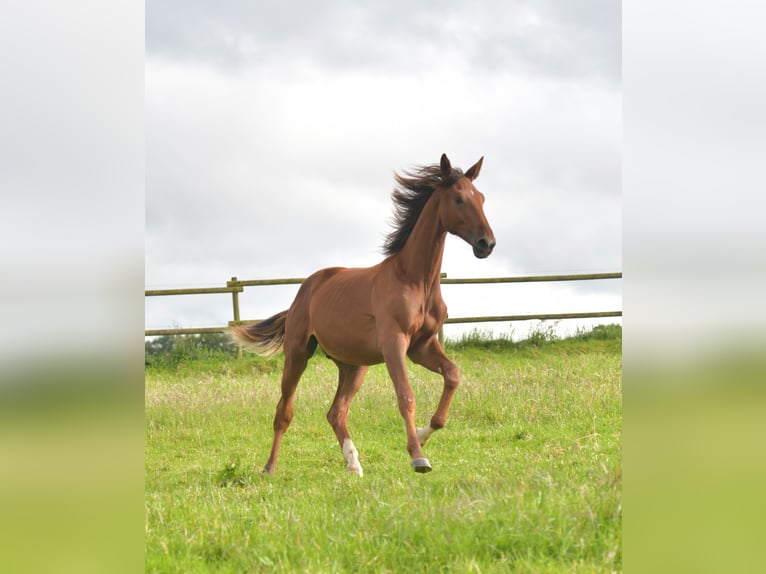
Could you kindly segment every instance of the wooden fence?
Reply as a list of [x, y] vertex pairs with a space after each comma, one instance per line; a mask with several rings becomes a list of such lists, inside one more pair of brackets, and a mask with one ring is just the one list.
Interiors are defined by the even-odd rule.
[[[145, 297], [228, 293], [232, 294], [233, 319], [228, 325], [217, 327], [157, 329], [145, 329], [145, 336], [213, 333], [225, 331], [229, 326], [254, 322], [254, 320], [242, 320], [240, 316], [239, 295], [247, 287], [301, 284], [306, 278], [243, 280], [232, 277], [224, 287], [192, 288], [145, 290]], [[448, 278], [443, 272], [441, 280], [441, 285], [458, 284], [487, 284], [574, 281], [622, 279], [622, 272], [610, 273], [511, 277], [489, 278]], [[593, 312], [513, 315], [466, 317], [447, 317], [445, 324], [491, 322], [505, 322], [531, 320], [544, 320], [621, 317], [623, 311], [597, 311]]]

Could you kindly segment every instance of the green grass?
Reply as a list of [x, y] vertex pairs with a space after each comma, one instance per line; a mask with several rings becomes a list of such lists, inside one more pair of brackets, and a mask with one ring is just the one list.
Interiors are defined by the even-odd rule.
[[[478, 337], [448, 345], [448, 353], [461, 367], [462, 383], [455, 397], [447, 427], [433, 436], [424, 449], [435, 470], [423, 476], [410, 470], [402, 422], [384, 366], [372, 367], [352, 407], [349, 424], [366, 475], [346, 475], [344, 459], [325, 417], [336, 388], [337, 370], [328, 359], [318, 356], [311, 361], [296, 395], [296, 415], [283, 443], [276, 476], [260, 475], [272, 440], [271, 424], [278, 395], [281, 359], [218, 357], [146, 366], [145, 518], [146, 572], [612, 572], [621, 570], [621, 339], [619, 330], [563, 340], [541, 337], [535, 342], [485, 341]], [[441, 393], [441, 378], [411, 364], [410, 378], [418, 403], [418, 425], [426, 424]]]

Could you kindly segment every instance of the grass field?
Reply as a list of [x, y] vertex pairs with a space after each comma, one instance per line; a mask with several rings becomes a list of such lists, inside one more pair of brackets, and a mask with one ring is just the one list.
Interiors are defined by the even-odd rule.
[[[337, 369], [319, 353], [312, 359], [296, 394], [296, 415], [282, 445], [276, 476], [259, 474], [271, 444], [273, 415], [278, 396], [281, 359], [217, 357], [150, 366], [146, 368], [145, 515], [146, 572], [612, 572], [621, 570], [621, 332], [617, 326], [559, 342], [542, 336], [521, 343], [483, 341], [478, 336], [447, 349], [462, 370], [462, 383], [455, 397], [447, 427], [432, 437], [424, 450], [435, 470], [423, 476], [410, 470], [403, 425], [384, 366], [373, 367], [352, 406], [349, 427], [365, 471], [364, 477], [345, 474], [345, 462], [325, 416], [335, 391]], [[427, 423], [441, 393], [441, 378], [412, 364], [409, 375], [417, 398], [419, 427]]]

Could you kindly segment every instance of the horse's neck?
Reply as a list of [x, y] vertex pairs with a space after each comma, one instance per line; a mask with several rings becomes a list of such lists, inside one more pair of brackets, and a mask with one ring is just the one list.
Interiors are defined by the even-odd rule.
[[399, 255], [399, 263], [401, 271], [406, 275], [409, 280], [423, 284], [427, 293], [439, 282], [443, 254], [446, 238], [446, 231], [440, 224], [437, 211], [438, 207], [438, 201], [429, 201], [424, 208], [405, 245]]

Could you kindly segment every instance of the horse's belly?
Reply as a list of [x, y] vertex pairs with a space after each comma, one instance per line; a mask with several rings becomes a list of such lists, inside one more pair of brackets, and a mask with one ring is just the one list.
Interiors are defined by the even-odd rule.
[[315, 334], [319, 344], [327, 355], [334, 359], [344, 363], [356, 365], [371, 365], [383, 362], [383, 358], [378, 345], [377, 337], [373, 331], [368, 333], [366, 329], [353, 329], [349, 327], [339, 327], [335, 330], [322, 332], [318, 331]]
[[327, 276], [315, 287], [310, 305], [311, 331], [327, 355], [341, 362], [357, 365], [369, 365], [382, 362], [383, 358], [379, 348], [376, 324], [370, 307], [371, 279], [371, 269], [339, 269], [328, 271]]

